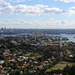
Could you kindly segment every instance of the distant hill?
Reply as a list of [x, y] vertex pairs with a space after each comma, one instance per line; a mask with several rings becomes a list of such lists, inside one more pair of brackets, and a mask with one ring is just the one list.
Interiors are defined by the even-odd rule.
[[33, 32], [37, 33], [41, 33], [54, 34], [75, 34], [75, 29], [0, 29], [0, 34], [15, 34], [28, 33], [35, 33]]

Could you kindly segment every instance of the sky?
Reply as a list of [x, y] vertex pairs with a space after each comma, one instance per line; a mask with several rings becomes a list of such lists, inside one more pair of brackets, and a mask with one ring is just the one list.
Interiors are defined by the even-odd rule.
[[0, 0], [0, 28], [12, 28], [27, 29], [75, 29], [75, 0]]

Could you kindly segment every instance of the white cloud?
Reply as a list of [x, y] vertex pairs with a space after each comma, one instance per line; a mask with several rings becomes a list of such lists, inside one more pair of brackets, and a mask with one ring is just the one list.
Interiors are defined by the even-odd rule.
[[26, 15], [39, 15], [44, 11], [40, 9], [46, 7], [45, 5], [38, 5], [32, 6], [22, 5], [18, 5], [13, 8], [15, 8], [15, 12], [19, 13], [17, 12], [22, 13], [24, 13]]
[[33, 0], [5, 0], [3, 1], [10, 2], [15, 2], [13, 3], [18, 2], [18, 3], [21, 2], [31, 1]]
[[8, 0], [11, 2], [25, 2], [27, 0]]
[[54, 14], [58, 14], [62, 13], [62, 10], [58, 8], [48, 8], [48, 6], [44, 5], [40, 4], [42, 5], [39, 4], [34, 6], [20, 5], [13, 6], [9, 3], [5, 2], [1, 5], [3, 6], [0, 6], [1, 9], [0, 10], [1, 14], [2, 13], [6, 12], [5, 13], [7, 12], [12, 13], [14, 13], [14, 12], [18, 14], [19, 13], [23, 13], [27, 16], [31, 15], [32, 16], [40, 15], [45, 14], [53, 15]]
[[75, 0], [54, 0], [57, 1], [63, 1], [67, 3], [71, 2], [75, 2]]
[[0, 0], [0, 3], [4, 2], [8, 2], [17, 3], [29, 1], [33, 1], [31, 0]]
[[4, 2], [4, 0], [0, 0], [0, 4]]
[[33, 28], [31, 29], [38, 28], [36, 29], [40, 28], [45, 29], [43, 28], [50, 29], [55, 29], [53, 28], [58, 29], [71, 28], [75, 28], [75, 24], [74, 26], [75, 22], [75, 21], [70, 21], [62, 20], [64, 21], [60, 20], [51, 20], [53, 21], [49, 20], [44, 22], [45, 21], [34, 21], [32, 22], [19, 19], [15, 21], [8, 20], [5, 22], [0, 22], [0, 27], [4, 27], [13, 28]]
[[70, 9], [75, 11], [75, 7], [71, 7]]
[[4, 1], [5, 0], [0, 0], [0, 1]]
[[[0, 8], [0, 14], [8, 12], [7, 13], [13, 14], [16, 13], [17, 14], [24, 13], [26, 17], [27, 16], [35, 16], [39, 15], [37, 16], [42, 15], [48, 15], [61, 14], [66, 14], [70, 15], [75, 14], [75, 7], [72, 7], [68, 10], [63, 10], [58, 8], [52, 7], [54, 8], [49, 8], [47, 5], [39, 4], [32, 6], [22, 5], [22, 4], [14, 6], [7, 2], [2, 2]], [[2, 0], [2, 1], [3, 1], [4, 0]]]
[[40, 4], [36, 4], [38, 5], [35, 5], [35, 7], [42, 7], [40, 8], [49, 7], [46, 5]]
[[3, 12], [7, 13], [6, 12], [12, 13], [10, 12], [15, 13], [13, 12], [18, 13], [24, 13], [26, 15], [39, 15], [44, 11], [40, 8], [45, 8], [49, 6], [42, 5], [38, 4], [40, 5], [31, 6], [23, 5], [19, 5], [13, 6], [9, 3], [5, 2], [4, 1], [0, 7], [0, 13], [5, 13]]
[[54, 20], [54, 18], [50, 18], [50, 20]]
[[70, 15], [75, 14], [75, 7], [71, 7], [68, 11], [69, 16]]
[[58, 8], [45, 8], [44, 11], [44, 13], [51, 15], [54, 14], [58, 14], [62, 13], [62, 10]]

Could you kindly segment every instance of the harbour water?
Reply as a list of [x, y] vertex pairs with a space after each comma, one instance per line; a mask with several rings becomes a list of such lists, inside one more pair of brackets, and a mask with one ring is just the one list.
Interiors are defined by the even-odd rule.
[[[50, 35], [56, 36], [67, 37], [69, 40], [66, 42], [75, 42], [75, 37], [74, 39], [75, 35], [75, 34], [47, 34], [45, 35], [52, 36]], [[8, 35], [3, 34], [1, 35], [0, 36], [14, 36], [23, 35], [21, 34], [8, 34], [10, 35], [6, 34]]]
[[[53, 34], [54, 37], [55, 36], [67, 37], [69, 40], [66, 42], [75, 42], [75, 37], [74, 39], [75, 35], [75, 34], [60, 34], [56, 35], [58, 34]], [[52, 34], [47, 34], [51, 36]]]
[[75, 34], [67, 34], [63, 35], [61, 34], [62, 37], [67, 37], [69, 39], [68, 42], [75, 42]]

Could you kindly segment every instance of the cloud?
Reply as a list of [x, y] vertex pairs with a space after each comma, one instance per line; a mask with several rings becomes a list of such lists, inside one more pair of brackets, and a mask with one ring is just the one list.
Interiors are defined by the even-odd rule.
[[[59, 9], [56, 8], [52, 8], [50, 10], [47, 8], [48, 6], [47, 5], [42, 5], [42, 4], [41, 5], [39, 4], [34, 6], [27, 6], [27, 5], [16, 5], [16, 6], [13, 6], [10, 3], [4, 2], [1, 7], [0, 7], [1, 9], [0, 11], [1, 13], [8, 12], [11, 13], [11, 12], [14, 13], [15, 11], [16, 13], [24, 13], [26, 16], [32, 15], [32, 16], [40, 15], [40, 14], [50, 13], [51, 15], [53, 13], [55, 14], [55, 13], [58, 13]], [[47, 9], [45, 9], [46, 7]], [[55, 9], [56, 9], [56, 10]], [[54, 11], [55, 10], [55, 11]]]
[[0, 13], [7, 13], [5, 12], [12, 13], [18, 13], [16, 14], [20, 13], [24, 13], [26, 15], [39, 15], [44, 11], [40, 9], [44, 8], [49, 7], [45, 5], [40, 4], [42, 5], [39, 4], [34, 6], [21, 5], [18, 5], [14, 6], [9, 3], [5, 2], [3, 2], [0, 7]]
[[75, 7], [70, 7], [69, 11], [68, 9], [68, 14], [70, 15], [75, 14]]
[[31, 1], [33, 0], [5, 0], [3, 1], [10, 2], [14, 2], [15, 4], [15, 2], [19, 3], [22, 2]]
[[0, 0], [0, 4], [4, 2], [4, 0]]
[[0, 2], [3, 1], [5, 0], [0, 0]]
[[70, 9], [75, 11], [75, 7], [71, 7]]
[[62, 10], [58, 8], [45, 8], [44, 11], [45, 14], [49, 14], [50, 15], [54, 14], [58, 14], [62, 13]]
[[33, 6], [23, 5], [21, 4], [14, 6], [9, 3], [4, 1], [3, 3], [3, 0], [2, 1], [2, 2], [0, 6], [0, 14], [4, 13], [8, 13], [12, 14], [16, 13], [17, 14], [21, 14], [22, 13], [26, 15], [24, 16], [36, 16], [45, 15], [49, 15], [62, 14], [66, 14], [70, 15], [75, 14], [75, 7], [72, 7], [68, 10], [63, 10], [55, 7], [51, 8], [50, 9], [47, 5], [39, 4]]
[[[9, 0], [11, 2], [25, 2], [27, 0]], [[6, 0], [6, 1], [7, 1], [7, 0]]]
[[32, 21], [34, 22], [27, 21], [20, 19], [19, 19], [15, 21], [8, 20], [5, 22], [0, 22], [0, 27], [4, 27], [13, 28], [22, 28], [29, 29], [27, 28], [33, 29], [37, 28], [38, 29], [42, 29], [40, 28], [45, 29], [58, 29], [71, 28], [75, 28], [75, 24], [74, 26], [75, 22], [75, 21], [70, 21], [62, 20], [64, 21], [60, 20], [48, 20], [44, 22], [45, 21]]
[[27, 16], [31, 16], [29, 15], [33, 16], [45, 14], [53, 15], [54, 14], [58, 14], [62, 13], [62, 10], [58, 8], [48, 8], [48, 6], [46, 5], [40, 4], [32, 6], [23, 5], [19, 5], [13, 6], [9, 3], [5, 2], [1, 5], [3, 6], [0, 6], [1, 9], [0, 10], [1, 13], [6, 13], [4, 12], [13, 13], [23, 13]]
[[65, 3], [74, 2], [75, 2], [75, 0], [54, 0], [57, 1], [64, 1]]
[[35, 15], [33, 16], [38, 15], [39, 15], [43, 13], [43, 10], [40, 8], [48, 7], [44, 5], [38, 5], [32, 6], [22, 5], [18, 5], [14, 7], [15, 9], [14, 13], [15, 12], [19, 13], [17, 12], [22, 13], [24, 13], [26, 15]]

